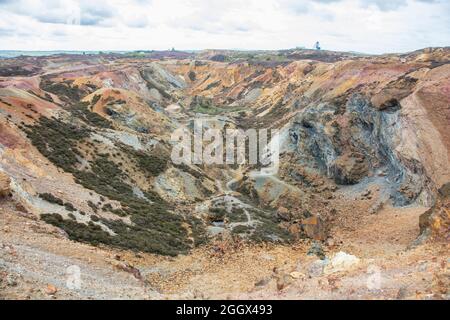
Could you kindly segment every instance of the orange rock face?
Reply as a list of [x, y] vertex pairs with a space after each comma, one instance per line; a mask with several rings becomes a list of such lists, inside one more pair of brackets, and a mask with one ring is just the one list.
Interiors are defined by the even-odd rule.
[[438, 198], [435, 205], [426, 212], [420, 217], [420, 226], [421, 232], [429, 232], [433, 239], [448, 241], [450, 240], [450, 183], [447, 183], [439, 189]]

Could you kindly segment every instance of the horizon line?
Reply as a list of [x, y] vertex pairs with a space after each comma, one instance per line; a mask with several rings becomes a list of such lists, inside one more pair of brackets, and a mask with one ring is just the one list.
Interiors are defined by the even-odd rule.
[[287, 51], [304, 50], [328, 52], [334, 52], [378, 56], [390, 54], [406, 54], [424, 50], [427, 49], [437, 49], [441, 48], [443, 49], [450, 48], [450, 44], [449, 46], [434, 46], [424, 47], [410, 51], [398, 52], [372, 53], [363, 52], [348, 50], [344, 51], [327, 49], [322, 49], [318, 50], [313, 48], [300, 47], [277, 49], [242, 49], [236, 48], [226, 49], [222, 48], [220, 49], [216, 48], [194, 49], [134, 49], [130, 50], [124, 49], [100, 50], [95, 50], [91, 49], [87, 50], [83, 50], [77, 49], [73, 50], [69, 49], [41, 50], [34, 50], [0, 49], [0, 52], [25, 52], [23, 53], [31, 52], [39, 53], [52, 52], [63, 54], [67, 52], [80, 53], [86, 52], [99, 54], [104, 53], [119, 53], [142, 52], [172, 52], [170, 51], [179, 52], [184, 52], [188, 53], [192, 52], [211, 51], [223, 51], [246, 52], [257, 52], [280, 51]]

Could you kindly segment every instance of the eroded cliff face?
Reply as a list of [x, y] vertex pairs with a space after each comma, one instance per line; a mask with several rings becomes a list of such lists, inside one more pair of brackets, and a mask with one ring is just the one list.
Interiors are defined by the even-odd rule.
[[438, 191], [437, 198], [433, 206], [426, 212], [420, 217], [420, 226], [421, 236], [418, 240], [426, 239], [426, 237], [430, 237], [434, 239], [441, 240], [448, 242], [450, 239], [449, 235], [450, 221], [450, 184], [448, 183], [441, 187]]
[[[225, 61], [205, 53], [179, 59], [145, 58], [111, 55], [100, 58], [75, 56], [38, 58], [30, 74], [12, 73], [0, 77], [0, 136], [1, 168], [12, 180], [13, 199], [29, 211], [67, 233], [70, 239], [89, 243], [170, 255], [182, 253], [218, 237], [230, 237], [254, 241], [290, 242], [298, 238], [309, 237], [324, 240], [331, 235], [337, 220], [347, 212], [358, 215], [353, 204], [362, 202], [374, 214], [384, 205], [405, 206], [409, 205], [440, 206], [444, 211], [423, 216], [423, 232], [438, 224], [437, 233], [448, 233], [445, 200], [437, 193], [450, 179], [449, 149], [450, 95], [450, 53], [448, 49], [431, 49], [400, 56], [394, 55], [371, 57], [334, 53], [309, 54], [307, 60], [303, 52], [267, 53], [249, 57], [242, 53], [225, 52]], [[275, 128], [281, 131], [282, 149], [279, 172], [266, 174], [251, 166], [175, 165], [170, 159], [172, 131], [181, 126], [191, 127], [196, 117], [207, 118], [211, 126], [219, 128]], [[27, 58], [1, 60], [1, 67], [11, 71], [30, 63]]]
[[[340, 185], [356, 184], [365, 179], [373, 179], [378, 176], [384, 179], [388, 188], [389, 195], [395, 205], [407, 205], [417, 201], [425, 205], [432, 203], [433, 197], [429, 179], [419, 159], [403, 153], [399, 149], [405, 125], [401, 115], [401, 106], [397, 101], [393, 106], [380, 110], [376, 110], [367, 97], [355, 94], [350, 96], [345, 105], [339, 106], [325, 103], [318, 106], [309, 107], [296, 117], [290, 130], [291, 139], [296, 143], [299, 160], [309, 167], [317, 169]], [[416, 140], [415, 136], [407, 139]]]

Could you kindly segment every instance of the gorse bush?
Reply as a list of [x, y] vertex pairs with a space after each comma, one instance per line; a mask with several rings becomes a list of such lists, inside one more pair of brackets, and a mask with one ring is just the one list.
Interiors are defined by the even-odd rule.
[[41, 193], [43, 194], [39, 194], [39, 197], [44, 200], [57, 205], [64, 206], [67, 211], [73, 212], [77, 211], [75, 207], [71, 203], [67, 202], [65, 202], [59, 198], [49, 193]]
[[122, 151], [130, 157], [135, 162], [139, 169], [151, 176], [156, 176], [160, 174], [166, 170], [168, 166], [169, 160], [169, 154], [165, 152], [158, 150], [160, 152], [157, 154], [149, 154], [142, 151], [138, 151], [129, 146], [121, 145]]
[[112, 124], [111, 122], [100, 115], [96, 113], [89, 110], [88, 103], [81, 102], [71, 107], [71, 113], [76, 116], [87, 124], [94, 127], [103, 128], [112, 128]]
[[37, 125], [26, 127], [25, 132], [32, 143], [39, 151], [42, 154], [57, 166], [68, 172], [72, 172], [75, 165], [79, 162], [76, 156], [80, 154], [77, 148], [77, 144], [81, 142], [90, 135], [90, 131], [87, 127], [70, 124], [65, 123], [55, 118], [51, 118], [41, 117]]
[[100, 226], [95, 224], [91, 222], [87, 224], [79, 223], [73, 220], [63, 219], [61, 215], [56, 213], [52, 214], [42, 214], [41, 219], [48, 223], [60, 228], [66, 232], [71, 240], [83, 242], [86, 242], [93, 245], [106, 244], [111, 244], [113, 236], [112, 236], [107, 232], [103, 230]]
[[43, 77], [40, 84], [40, 88], [45, 91], [52, 93], [56, 95], [63, 101], [69, 103], [78, 102], [88, 93], [82, 90], [77, 86], [72, 86], [73, 81], [56, 82], [52, 82], [49, 78]]
[[63, 200], [49, 193], [41, 193], [43, 194], [39, 194], [39, 197], [44, 200], [51, 203], [57, 204], [61, 206], [65, 205], [64, 204]]
[[242, 208], [236, 208], [234, 206], [230, 212], [227, 212], [226, 216], [230, 222], [244, 222], [248, 221], [247, 216]]

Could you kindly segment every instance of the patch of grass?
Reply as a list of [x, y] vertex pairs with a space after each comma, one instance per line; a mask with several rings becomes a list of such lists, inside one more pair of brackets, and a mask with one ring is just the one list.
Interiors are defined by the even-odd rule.
[[157, 176], [166, 170], [168, 166], [170, 159], [170, 155], [164, 150], [155, 150], [152, 154], [142, 151], [136, 150], [129, 146], [122, 144], [120, 147], [124, 153], [128, 155], [130, 159], [132, 159], [139, 169], [151, 176]]
[[120, 209], [114, 209], [110, 211], [112, 213], [118, 216], [122, 217], [126, 217], [127, 215], [127, 214], [124, 210]]
[[113, 230], [117, 235], [112, 244], [127, 249], [140, 250], [146, 252], [173, 255], [186, 252], [189, 248], [189, 243], [187, 240], [187, 230], [182, 226], [183, 218], [168, 211], [167, 204], [155, 193], [147, 191], [143, 194], [154, 203], [141, 199], [135, 196], [131, 187], [123, 181], [126, 177], [124, 173], [112, 162], [104, 156], [100, 156], [92, 163], [90, 172], [80, 171], [74, 173], [78, 183], [106, 197], [120, 202], [122, 207], [122, 211], [115, 211], [122, 216], [129, 215], [133, 225], [129, 225], [122, 222], [102, 220], [102, 222]]
[[69, 202], [65, 202], [61, 199], [49, 193], [43, 193], [38, 195], [40, 196], [39, 197], [44, 200], [48, 202], [62, 206], [64, 206], [67, 211], [73, 212], [77, 211], [75, 207]]
[[195, 72], [191, 70], [190, 72], [189, 70], [188, 76], [191, 81], [195, 81], [196, 79], [196, 74]]
[[225, 113], [235, 112], [242, 111], [243, 108], [238, 106], [239, 107], [221, 107], [215, 106], [212, 100], [212, 99], [200, 96], [195, 96], [191, 103], [190, 108], [192, 110], [197, 113], [199, 113], [211, 115], [217, 115]]
[[115, 246], [136, 251], [136, 250], [160, 254], [174, 256], [181, 253], [187, 253], [189, 248], [184, 238], [174, 237], [172, 233], [162, 232], [159, 230], [152, 229], [138, 224], [133, 225], [129, 225], [119, 220], [114, 221], [108, 220], [102, 222], [119, 235], [112, 238], [112, 241], [108, 244]]
[[220, 82], [222, 81], [219, 80], [215, 81], [209, 84], [205, 89], [206, 91], [216, 87], [220, 85], [222, 83]]
[[149, 154], [139, 151], [135, 151], [131, 154], [136, 160], [138, 165], [143, 172], [148, 172], [152, 176], [156, 176], [163, 172], [167, 169], [168, 163], [168, 156], [163, 154], [159, 155], [155, 155]]
[[203, 176], [202, 173], [198, 172], [187, 165], [183, 163], [181, 164], [174, 164], [174, 168], [175, 167], [180, 170], [190, 174], [191, 175], [196, 178], [200, 180], [204, 178], [204, 174]]
[[242, 108], [240, 107], [235, 107], [225, 108], [213, 106], [201, 106], [199, 105], [194, 107], [194, 112], [199, 113], [211, 115], [216, 115], [233, 112], [237, 112], [242, 110]]
[[19, 65], [12, 65], [8, 66], [3, 64], [0, 68], [0, 76], [3, 77], [22, 76], [29, 76], [33, 74], [38, 70], [32, 69], [34, 70], [29, 70]]

